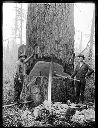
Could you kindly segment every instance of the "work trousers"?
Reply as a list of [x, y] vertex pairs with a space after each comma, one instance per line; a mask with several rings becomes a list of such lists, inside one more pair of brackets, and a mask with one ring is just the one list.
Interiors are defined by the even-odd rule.
[[[14, 101], [17, 102], [20, 100], [20, 95], [22, 90], [23, 84], [23, 75], [15, 75], [14, 82]], [[20, 77], [20, 81], [19, 79]]]
[[79, 78], [80, 82], [76, 81], [75, 83], [76, 89], [76, 103], [79, 103], [80, 99], [80, 93], [81, 95], [81, 100], [83, 104], [84, 100], [84, 94], [86, 82], [86, 80], [81, 78], [80, 80]]

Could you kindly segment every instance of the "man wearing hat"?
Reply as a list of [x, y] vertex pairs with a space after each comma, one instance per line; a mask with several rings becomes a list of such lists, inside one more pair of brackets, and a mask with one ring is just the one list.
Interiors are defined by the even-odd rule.
[[84, 56], [83, 54], [80, 54], [78, 55], [79, 59], [79, 63], [78, 63], [74, 72], [71, 76], [73, 79], [76, 75], [76, 79], [80, 81], [75, 81], [76, 87], [76, 103], [79, 103], [80, 93], [81, 95], [82, 104], [84, 101], [84, 94], [86, 82], [86, 79], [85, 78], [90, 76], [94, 71], [89, 65], [84, 62], [85, 57]]
[[22, 90], [23, 84], [23, 79], [24, 81], [23, 77], [24, 78], [23, 72], [24, 74], [24, 63], [23, 63], [26, 58], [27, 58], [26, 55], [22, 54], [19, 56], [18, 62], [17, 60], [16, 65], [16, 74], [14, 80], [14, 91], [15, 89], [14, 101], [18, 103], [20, 99], [20, 95]]

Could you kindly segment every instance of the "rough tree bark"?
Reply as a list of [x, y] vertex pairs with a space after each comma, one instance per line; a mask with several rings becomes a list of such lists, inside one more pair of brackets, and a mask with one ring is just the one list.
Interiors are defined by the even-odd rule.
[[[70, 75], [73, 71], [73, 62], [74, 44], [74, 15], [73, 4], [69, 3], [49, 3], [51, 4], [45, 3], [31, 3], [29, 4], [28, 5], [28, 13], [27, 17], [26, 34], [26, 43], [29, 49], [34, 49], [34, 45], [38, 44], [37, 45], [35, 48], [35, 51], [39, 56], [44, 55], [49, 55], [52, 53], [59, 59], [61, 59], [63, 63], [63, 67], [66, 63], [66, 72], [70, 73]], [[29, 54], [31, 54], [30, 52]]]
[[[28, 6], [27, 18], [26, 29], [26, 41], [27, 49], [26, 53], [28, 57], [31, 55], [33, 50], [34, 50], [36, 55], [37, 53], [39, 58], [43, 56], [51, 56], [52, 53], [61, 63], [62, 61], [62, 65], [65, 69], [65, 72], [69, 74], [72, 74], [74, 69], [74, 46], [74, 5], [71, 3], [29, 3]], [[63, 101], [65, 100], [66, 96], [66, 89], [65, 85], [67, 85], [67, 92], [69, 87], [69, 91], [71, 94], [70, 89], [70, 80], [69, 82], [66, 80], [65, 84], [61, 82], [60, 81], [58, 86], [56, 81], [56, 85], [54, 88], [57, 86], [58, 88], [57, 90], [59, 90], [59, 87], [62, 83], [62, 85], [64, 89], [62, 93], [64, 99]], [[58, 97], [57, 99], [55, 94], [54, 98], [55, 102], [57, 100], [58, 102]], [[62, 98], [62, 96], [60, 94], [59, 97], [59, 102]], [[30, 65], [32, 65], [32, 59], [29, 64]], [[54, 95], [53, 91], [52, 89], [52, 92]]]

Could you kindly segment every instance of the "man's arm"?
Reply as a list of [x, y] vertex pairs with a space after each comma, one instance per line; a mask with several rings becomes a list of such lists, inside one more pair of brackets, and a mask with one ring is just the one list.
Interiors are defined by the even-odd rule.
[[87, 67], [88, 65], [88, 70], [89, 70], [86, 75], [86, 76], [90, 76], [94, 71], [88, 64]]
[[24, 63], [27, 63], [34, 55], [33, 53], [30, 57], [25, 60], [24, 59]]

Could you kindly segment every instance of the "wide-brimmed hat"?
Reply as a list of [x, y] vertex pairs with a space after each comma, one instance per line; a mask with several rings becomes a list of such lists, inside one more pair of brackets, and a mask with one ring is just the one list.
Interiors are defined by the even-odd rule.
[[25, 54], [21, 54], [19, 57], [19, 58], [24, 57], [26, 60], [27, 56]]
[[85, 58], [83, 54], [79, 54], [78, 57], [82, 57], [84, 59]]

